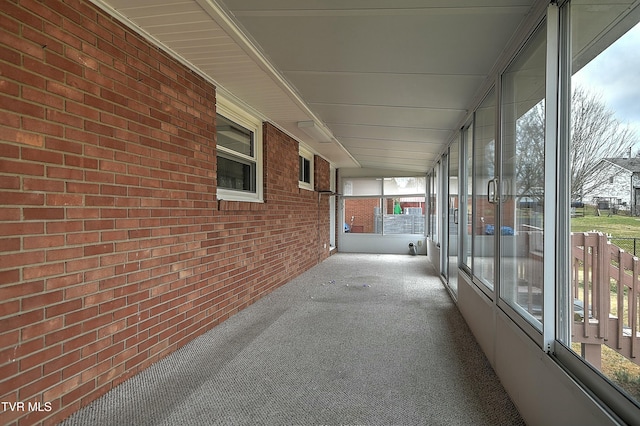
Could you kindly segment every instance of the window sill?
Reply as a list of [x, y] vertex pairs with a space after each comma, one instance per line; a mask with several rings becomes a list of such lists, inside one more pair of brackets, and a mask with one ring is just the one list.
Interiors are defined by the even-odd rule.
[[314, 191], [312, 184], [303, 182], [299, 182], [299, 188], [302, 189], [310, 191]]

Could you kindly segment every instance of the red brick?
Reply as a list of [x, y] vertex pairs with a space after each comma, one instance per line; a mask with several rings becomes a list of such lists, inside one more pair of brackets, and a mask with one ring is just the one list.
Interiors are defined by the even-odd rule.
[[65, 215], [64, 209], [60, 208], [23, 208], [23, 214], [24, 220], [59, 220], [64, 219]]
[[[69, 352], [63, 352], [63, 355], [59, 357], [50, 359], [43, 367], [43, 373], [46, 375], [53, 373], [51, 372], [61, 371], [65, 367], [74, 363], [80, 360], [80, 350]], [[73, 332], [76, 330], [70, 329], [66, 329]]]
[[[66, 341], [80, 334], [81, 330], [81, 325], [82, 324], [78, 323], [72, 326], [66, 326], [50, 333], [45, 336], [45, 342], [47, 346], [49, 346]], [[67, 353], [71, 351], [63, 351]]]
[[80, 247], [75, 247], [73, 248], [66, 248], [54, 250], [48, 250], [46, 253], [46, 262], [54, 262], [64, 260], [76, 259], [82, 257], [83, 249]]
[[[63, 126], [59, 124], [50, 121], [46, 119], [34, 119], [26, 117], [23, 117], [22, 122], [22, 127], [25, 131], [43, 135], [59, 137], [63, 136], [64, 130]], [[42, 146], [42, 144], [38, 144], [38, 146]]]
[[83, 274], [79, 273], [70, 273], [72, 272], [67, 265], [67, 275], [59, 277], [49, 278], [46, 281], [46, 286], [47, 290], [50, 290], [58, 288], [62, 288], [73, 285], [81, 283], [83, 278]]
[[110, 277], [114, 275], [114, 267], [103, 267], [96, 270], [85, 272], [85, 280], [88, 281], [101, 280]]
[[20, 250], [21, 247], [21, 243], [19, 238], [0, 238], [0, 253], [5, 252], [16, 251]]
[[31, 265], [44, 262], [45, 258], [43, 249], [39, 251], [22, 252], [14, 254], [4, 254], [0, 255], [0, 269], [6, 269], [19, 266]]
[[90, 368], [96, 361], [96, 357], [92, 356], [93, 357], [81, 357], [79, 361], [67, 367], [62, 370], [62, 378], [65, 379], [78, 375]]
[[37, 266], [25, 267], [23, 270], [23, 279], [28, 280], [36, 278], [41, 278], [51, 276], [59, 275], [65, 272], [65, 263], [58, 263], [56, 264], [46, 264]]
[[105, 219], [103, 220], [91, 220], [85, 222], [85, 230], [89, 231], [114, 229], [114, 220]]
[[[20, 65], [21, 61], [21, 57], [20, 53], [14, 50], [8, 48], [4, 46], [0, 46], [0, 55], [5, 61], [14, 65]], [[13, 96], [17, 96], [19, 93], [18, 86], [19, 85], [7, 82], [1, 86], [2, 91]]]
[[0, 207], [0, 222], [4, 222], [17, 221], [21, 220], [21, 210], [18, 208], [6, 208]]
[[80, 244], [94, 243], [100, 241], [100, 236], [99, 232], [82, 232], [84, 233], [71, 234], [67, 235], [67, 243], [71, 245]]
[[27, 178], [23, 178], [23, 189], [26, 191], [56, 192], [63, 192], [65, 187], [63, 181], [58, 181], [47, 179]]
[[65, 242], [65, 237], [62, 235], [45, 236], [39, 235], [41, 236], [24, 237], [23, 241], [23, 245], [25, 250], [37, 249], [37, 248], [58, 247], [63, 246]]
[[86, 395], [90, 394], [95, 389], [96, 385], [95, 381], [92, 380], [85, 383], [66, 394], [62, 398], [62, 402], [63, 406], [70, 406], [74, 401], [78, 401]]
[[0, 198], [5, 205], [44, 205], [44, 194], [33, 193], [25, 192], [6, 192], [0, 191]]
[[71, 128], [67, 128], [65, 132], [66, 137], [68, 140], [87, 143], [90, 144], [97, 144], [99, 137], [93, 133], [81, 130]]
[[100, 186], [97, 184], [77, 182], [69, 182], [66, 184], [67, 192], [85, 194], [98, 194], [100, 190]]
[[[63, 70], [68, 73], [72, 73], [79, 76], [82, 74], [82, 69], [83, 67], [52, 51], [46, 51], [46, 62], [52, 66]], [[54, 93], [69, 99], [77, 100], [82, 99], [82, 93], [67, 86], [51, 81], [47, 81], [47, 90]]]
[[20, 156], [20, 146], [4, 143], [0, 142], [0, 157], [5, 158], [9, 158], [18, 159]]
[[25, 175], [44, 176], [44, 166], [39, 164], [25, 163], [24, 162], [12, 161], [6, 159], [0, 158], [0, 172], [9, 173], [17, 175]]
[[[12, 317], [6, 318], [0, 320], [0, 330], [4, 330], [19, 329], [43, 320], [44, 316], [43, 310], [36, 310], [26, 313], [21, 313]], [[38, 348], [42, 347], [42, 344], [35, 343], [28, 345], [20, 346], [15, 352], [14, 358], [18, 358], [18, 351], [20, 351], [20, 357], [23, 352], [28, 354], [32, 349], [32, 347]], [[1, 356], [0, 359], [4, 359]]]
[[[8, 301], [10, 302], [4, 301], [0, 302], [0, 317], [6, 317], [4, 316], [14, 315], [20, 312], [21, 308], [20, 300]], [[0, 377], [2, 377], [1, 373]]]
[[46, 150], [23, 147], [21, 151], [21, 159], [26, 160], [41, 162], [56, 164], [62, 164], [62, 154]]
[[9, 4], [3, 6], [3, 12], [12, 17], [26, 25], [32, 27], [36, 29], [42, 29], [43, 25], [42, 18], [24, 9], [13, 4], [9, 3]]
[[20, 374], [0, 383], [0, 389], [19, 389], [24, 386], [25, 386], [34, 381], [40, 379], [40, 369], [36, 367], [30, 370], [22, 371]]
[[45, 116], [45, 108], [41, 105], [12, 98], [5, 96], [0, 96], [0, 108], [7, 111], [14, 112], [22, 116], [39, 118], [44, 120]]
[[[20, 275], [20, 271], [17, 269], [12, 270], [0, 271], [0, 285], [4, 285], [18, 282]], [[0, 287], [0, 300], [4, 300], [7, 298], [6, 293], [3, 297], [3, 291], [11, 287]]]
[[58, 317], [47, 320], [30, 325], [26, 327], [22, 328], [20, 336], [21, 340], [30, 340], [34, 338], [42, 336], [53, 330], [56, 330], [62, 327], [63, 322], [62, 317]]
[[16, 176], [0, 176], [0, 188], [5, 189], [14, 189], [12, 190], [20, 189], [20, 179]]
[[81, 195], [59, 194], [47, 194], [46, 199], [46, 205], [51, 206], [83, 206], [83, 198]]
[[80, 64], [85, 68], [89, 69], [98, 70], [99, 66], [99, 63], [91, 57], [87, 55], [80, 51], [74, 49], [68, 48], [65, 52], [66, 56], [71, 60]]
[[97, 332], [94, 331], [78, 336], [69, 340], [64, 343], [64, 351], [67, 352], [72, 351], [76, 349], [79, 349], [92, 343], [96, 341], [96, 333]]
[[[58, 110], [64, 107], [64, 100], [58, 96], [53, 95], [39, 88], [23, 87], [22, 92], [22, 96], [25, 100], [50, 107], [45, 112], [45, 119], [47, 113], [52, 110]], [[28, 59], [25, 59], [25, 62], [28, 62]]]
[[100, 172], [89, 171], [85, 171], [86, 180], [91, 182], [98, 183], [105, 183], [110, 184], [115, 182], [114, 174], [110, 173]]
[[112, 243], [107, 244], [101, 244], [89, 246], [84, 246], [84, 256], [91, 256], [109, 253], [113, 253], [114, 247]]
[[0, 222], [0, 236], [24, 235], [43, 234], [44, 232], [44, 225], [41, 223], [27, 223], [23, 222], [17, 223], [4, 223]]
[[88, 270], [89, 269], [95, 268], [99, 266], [99, 258], [96, 257], [87, 259], [82, 258], [75, 260], [71, 260], [66, 262], [66, 272], [69, 273]]
[[59, 383], [55, 386], [46, 390], [46, 391], [42, 393], [42, 397], [44, 401], [51, 401], [67, 393], [76, 388], [80, 385], [80, 376], [75, 376], [67, 380]]
[[22, 309], [26, 311], [47, 306], [49, 304], [54, 304], [59, 302], [63, 300], [63, 293], [60, 289], [59, 291], [44, 293], [36, 295], [30, 297], [26, 297], [22, 299]]
[[[28, 39], [45, 48], [60, 53], [63, 51], [63, 45], [53, 38], [48, 36], [47, 34], [43, 33], [44, 26], [44, 22], [42, 22], [43, 25], [36, 28], [32, 28], [26, 27], [23, 28], [23, 36]], [[38, 11], [34, 13], [39, 13], [42, 11]], [[37, 15], [41, 17], [43, 15]]]
[[[3, 365], [0, 365], [0, 377], [5, 378], [6, 378], [17, 375], [19, 371], [19, 363], [14, 361], [15, 362], [10, 362]], [[6, 401], [3, 397], [2, 401]]]
[[81, 144], [65, 139], [50, 138], [46, 139], [45, 147], [50, 150], [60, 151], [68, 153], [81, 154], [83, 149]]
[[77, 221], [65, 220], [67, 221], [55, 222], [48, 222], [46, 225], [46, 234], [52, 234], [65, 233], [78, 232], [83, 230], [83, 221]]
[[78, 219], [83, 220], [96, 219], [100, 218], [100, 208], [94, 208], [79, 207], [75, 208], [66, 208], [67, 220], [74, 220]]
[[77, 170], [66, 167], [61, 167], [47, 166], [47, 177], [54, 179], [75, 180], [84, 180], [84, 174], [82, 170]]
[[70, 312], [78, 310], [82, 308], [82, 299], [74, 299], [56, 304], [50, 304], [45, 308], [46, 318], [51, 318], [57, 316], [66, 314]]

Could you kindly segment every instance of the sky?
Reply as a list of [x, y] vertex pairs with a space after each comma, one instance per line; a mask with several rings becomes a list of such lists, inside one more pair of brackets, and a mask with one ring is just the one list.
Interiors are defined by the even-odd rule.
[[[577, 73], [573, 78], [573, 84], [577, 83], [602, 97], [603, 101], [613, 110], [620, 121], [629, 123], [634, 130], [640, 144], [640, 23], [630, 30]], [[640, 148], [639, 144], [635, 148]]]

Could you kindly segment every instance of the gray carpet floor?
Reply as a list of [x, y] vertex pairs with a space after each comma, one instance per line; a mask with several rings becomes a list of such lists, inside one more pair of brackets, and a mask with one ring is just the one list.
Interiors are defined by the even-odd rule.
[[63, 425], [460, 425], [520, 425], [524, 423], [474, 339], [457, 309], [426, 258], [421, 256], [337, 254], [229, 319], [225, 322], [111, 391], [67, 419]]

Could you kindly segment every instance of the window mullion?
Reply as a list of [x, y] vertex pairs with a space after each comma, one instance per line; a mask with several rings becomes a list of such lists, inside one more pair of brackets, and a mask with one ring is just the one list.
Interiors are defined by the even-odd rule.
[[545, 138], [544, 151], [545, 187], [543, 248], [544, 246], [543, 313], [542, 329], [543, 333], [543, 349], [547, 352], [552, 352], [555, 344], [556, 294], [555, 283], [556, 259], [557, 261], [555, 240], [556, 218], [557, 184], [558, 178], [557, 157], [558, 111], [558, 84], [559, 68], [558, 64], [559, 20], [559, 7], [555, 4], [550, 4], [547, 13], [546, 85], [545, 106]]

